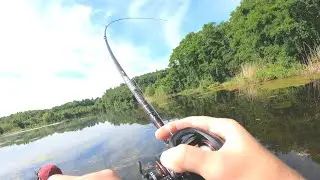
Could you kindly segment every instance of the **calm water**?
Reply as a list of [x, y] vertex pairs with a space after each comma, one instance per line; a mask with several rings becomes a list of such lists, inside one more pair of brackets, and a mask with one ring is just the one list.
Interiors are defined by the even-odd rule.
[[[162, 142], [157, 141], [154, 137], [155, 128], [147, 122], [141, 109], [128, 112], [116, 113], [110, 113], [83, 120], [67, 122], [53, 126], [19, 134], [14, 136], [0, 137], [0, 179], [36, 179], [34, 172], [42, 165], [48, 163], [55, 163], [62, 169], [65, 174], [74, 175], [80, 175], [108, 168], [115, 169], [123, 179], [140, 179], [136, 162], [140, 160], [147, 162], [162, 151], [165, 147]], [[165, 105], [155, 105], [163, 117], [171, 120], [193, 115], [205, 115], [219, 117], [227, 117], [236, 119], [264, 145], [286, 163], [309, 179], [318, 179], [320, 175], [320, 82], [316, 81], [304, 86], [273, 90], [271, 91], [250, 89], [239, 91], [223, 91], [203, 96], [177, 97], [167, 100]]]

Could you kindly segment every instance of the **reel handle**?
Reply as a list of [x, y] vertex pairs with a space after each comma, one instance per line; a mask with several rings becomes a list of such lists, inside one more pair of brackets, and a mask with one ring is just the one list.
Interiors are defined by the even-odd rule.
[[196, 146], [198, 145], [199, 147], [203, 146], [207, 146], [213, 151], [215, 150], [219, 150], [223, 145], [224, 144], [224, 140], [220, 137], [216, 135], [206, 132], [203, 130], [196, 128], [186, 128], [178, 131], [170, 138], [169, 142], [169, 146], [172, 147], [178, 146], [180, 144], [185, 144], [189, 145]]
[[[169, 146], [171, 147], [175, 147], [179, 145], [180, 144], [185, 144], [194, 146], [198, 146], [200, 148], [204, 148], [208, 150], [214, 151], [218, 150], [223, 146], [224, 142], [224, 140], [218, 136], [209, 133], [197, 128], [184, 128], [186, 129], [182, 129], [177, 132], [170, 138], [169, 142]], [[186, 172], [183, 176], [183, 179], [202, 180], [204, 180], [204, 178], [197, 174], [193, 173]]]

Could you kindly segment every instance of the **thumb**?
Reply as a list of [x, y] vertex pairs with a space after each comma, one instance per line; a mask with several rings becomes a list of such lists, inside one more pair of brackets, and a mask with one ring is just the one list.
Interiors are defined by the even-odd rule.
[[161, 163], [167, 168], [175, 172], [179, 173], [187, 171], [190, 172], [196, 173], [200, 175], [205, 175], [206, 171], [212, 162], [211, 163], [213, 157], [212, 156], [216, 155], [215, 152], [204, 150], [198, 147], [186, 145], [185, 144], [181, 144], [176, 147], [170, 148], [170, 149], [163, 152], [160, 158]]

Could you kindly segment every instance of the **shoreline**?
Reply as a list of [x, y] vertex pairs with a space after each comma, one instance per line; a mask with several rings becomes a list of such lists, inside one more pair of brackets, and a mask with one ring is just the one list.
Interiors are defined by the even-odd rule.
[[33, 128], [20, 131], [14, 131], [10, 133], [1, 135], [0, 138], [2, 138], [16, 135], [26, 132], [27, 132], [39, 129], [52, 126], [58, 125], [63, 123], [67, 121], [66, 120], [64, 121], [63, 121], [51, 124], [38, 127]]
[[90, 118], [95, 116], [93, 115], [91, 116], [87, 116], [71, 119], [67, 119], [62, 121], [47, 125], [39, 126], [41, 127], [36, 127], [28, 129], [17, 131], [12, 131], [8, 133], [0, 135], [0, 138], [3, 138], [16, 135], [26, 132], [32, 131], [35, 130], [47, 127], [49, 127], [61, 124], [67, 122], [77, 120], [77, 121], [86, 120], [86, 118]]
[[[254, 88], [258, 90], [271, 90], [291, 87], [294, 86], [299, 86], [307, 84], [315, 80], [320, 80], [320, 73], [314, 74], [295, 76], [273, 80], [266, 81], [257, 83], [253, 83], [252, 81], [246, 81], [246, 80], [234, 82], [230, 81], [213, 87], [209, 87], [205, 89], [197, 88], [191, 89], [187, 89], [181, 92], [176, 94], [163, 96], [159, 97], [153, 96], [149, 97], [147, 96], [146, 98], [150, 103], [155, 102], [162, 104], [165, 103], [167, 98], [174, 96], [183, 96], [202, 95], [204, 96], [213, 93], [224, 90], [228, 91], [232, 91], [237, 89], [241, 89]], [[51, 124], [18, 131], [12, 131], [8, 133], [0, 135], [0, 138], [4, 138], [39, 129], [43, 128], [57, 125], [63, 123], [67, 121], [82, 120], [92, 116], [86, 116], [77, 118], [65, 120]]]
[[[275, 89], [286, 88], [294, 86], [299, 86], [307, 84], [315, 80], [320, 80], [320, 73], [316, 73], [318, 74], [301, 75], [297, 76], [291, 76], [291, 77], [272, 80], [256, 83], [253, 82], [249, 80], [242, 79], [242, 81], [238, 82], [234, 82], [230, 81], [223, 83], [213, 87], [209, 87], [206, 89], [195, 88], [193, 89], [187, 89], [183, 91], [178, 93], [177, 95], [186, 96], [198, 94], [202, 93], [204, 94], [216, 92], [224, 90], [230, 91], [238, 89], [254, 88], [258, 89], [271, 90]], [[153, 101], [153, 97], [147, 97]]]

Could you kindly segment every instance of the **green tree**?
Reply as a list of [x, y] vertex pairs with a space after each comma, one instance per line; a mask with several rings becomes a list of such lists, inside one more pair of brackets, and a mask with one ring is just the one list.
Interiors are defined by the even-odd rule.
[[165, 77], [168, 73], [168, 69], [158, 71], [149, 73], [136, 77], [133, 78], [134, 80], [139, 86], [143, 92], [147, 90], [145, 89], [150, 85], [154, 84], [158, 80]]
[[104, 107], [105, 109], [105, 111], [112, 110], [118, 111], [131, 109], [135, 107], [137, 105], [136, 102], [135, 98], [126, 85], [123, 84], [116, 88], [114, 88], [108, 89], [102, 97], [101, 100], [100, 104], [101, 103], [100, 107]]
[[319, 1], [307, 0], [300, 1], [294, 0], [244, 0], [238, 8], [233, 12], [230, 20], [227, 24], [227, 34], [231, 41], [230, 42], [231, 46], [236, 52], [234, 59], [231, 63], [233, 67], [237, 67], [244, 62], [253, 61], [264, 61], [272, 63], [279, 62], [286, 64], [297, 62], [298, 59], [303, 59], [302, 55], [307, 55], [309, 48], [320, 42], [319, 36], [320, 30], [319, 21], [316, 20], [319, 15], [320, 8]]
[[198, 87], [201, 81], [205, 78], [214, 82], [222, 82], [233, 75], [233, 69], [230, 69], [228, 65], [233, 53], [230, 47], [228, 38], [225, 34], [225, 24], [218, 25], [211, 23], [203, 26], [202, 30], [196, 33], [190, 33], [183, 39], [177, 48], [175, 48], [170, 58], [169, 63], [170, 68], [169, 77], [172, 83], [173, 92], [178, 92], [184, 89]]

